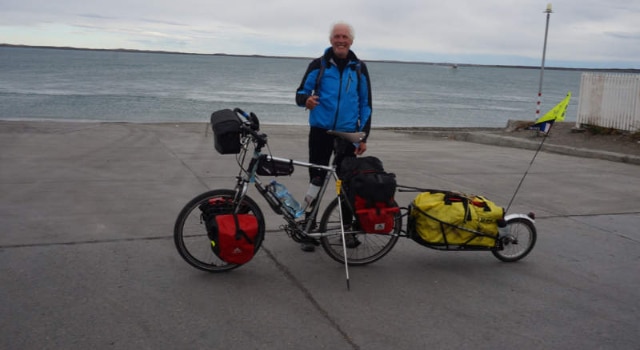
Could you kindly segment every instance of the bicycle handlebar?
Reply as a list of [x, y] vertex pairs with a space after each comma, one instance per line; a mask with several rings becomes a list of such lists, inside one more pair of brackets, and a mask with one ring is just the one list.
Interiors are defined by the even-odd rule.
[[249, 121], [249, 115], [241, 109], [239, 108], [235, 108], [233, 111], [237, 114], [241, 115], [242, 116]]
[[[235, 108], [234, 111], [236, 114], [244, 118], [241, 125], [244, 130], [249, 133], [260, 143], [261, 147], [265, 145], [267, 141], [267, 135], [263, 133], [259, 133], [259, 120], [257, 116], [252, 112], [248, 114], [239, 108]], [[353, 143], [357, 143], [362, 141], [366, 136], [366, 132], [342, 132], [333, 130], [329, 130], [328, 133], [337, 136], [346, 140]]]
[[248, 114], [239, 108], [235, 108], [234, 111], [236, 114], [241, 116], [246, 120], [241, 123], [241, 128], [253, 136], [258, 143], [259, 148], [263, 147], [267, 142], [267, 135], [263, 133], [259, 132], [259, 120], [257, 116], [252, 112]]

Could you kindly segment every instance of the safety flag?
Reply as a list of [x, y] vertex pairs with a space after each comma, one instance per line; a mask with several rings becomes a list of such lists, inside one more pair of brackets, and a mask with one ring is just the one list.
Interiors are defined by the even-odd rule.
[[563, 121], [565, 117], [566, 111], [571, 98], [571, 92], [569, 91], [565, 98], [559, 103], [536, 121], [535, 124], [530, 127], [530, 129], [537, 129], [544, 133], [548, 132], [552, 124], [556, 121]]

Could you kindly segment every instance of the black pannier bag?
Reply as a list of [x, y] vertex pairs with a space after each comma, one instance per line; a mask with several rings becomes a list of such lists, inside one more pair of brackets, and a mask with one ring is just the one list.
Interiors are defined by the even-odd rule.
[[213, 132], [215, 150], [222, 154], [238, 154], [241, 149], [240, 136], [241, 122], [235, 112], [229, 109], [224, 109], [212, 113], [211, 118], [211, 125]]
[[[294, 166], [292, 160], [283, 161], [279, 160], [273, 160], [269, 155], [263, 154], [257, 159], [258, 165], [256, 170], [256, 174], [260, 176], [286, 176], [291, 175], [294, 171]], [[250, 169], [253, 167], [255, 160], [251, 160]]]
[[364, 157], [345, 157], [340, 165], [340, 169], [339, 176], [342, 181], [346, 183], [349, 183], [353, 177], [359, 174], [364, 173], [379, 173], [384, 172], [384, 169], [381, 160], [376, 157], [370, 156], [366, 156]]

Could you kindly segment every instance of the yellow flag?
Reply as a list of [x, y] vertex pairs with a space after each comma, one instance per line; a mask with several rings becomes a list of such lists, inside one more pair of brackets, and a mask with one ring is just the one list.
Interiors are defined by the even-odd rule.
[[563, 121], [565, 117], [567, 107], [571, 98], [571, 92], [569, 91], [566, 97], [562, 101], [536, 121], [536, 124], [546, 122]]

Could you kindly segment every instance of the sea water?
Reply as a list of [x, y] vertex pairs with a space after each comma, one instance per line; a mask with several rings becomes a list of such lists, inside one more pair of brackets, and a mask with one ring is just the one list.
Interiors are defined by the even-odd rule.
[[[15, 120], [76, 120], [132, 122], [206, 122], [214, 110], [236, 107], [257, 113], [262, 123], [307, 125], [307, 112], [295, 105], [295, 92], [311, 59], [281, 58], [113, 51], [75, 50], [48, 48], [0, 47], [0, 119]], [[372, 83], [374, 126], [474, 127], [503, 127], [509, 119], [535, 120], [541, 76], [541, 69], [479, 66], [452, 66], [414, 63], [368, 61], [362, 57], [367, 63]], [[541, 114], [550, 109], [571, 91], [574, 97], [567, 110], [566, 121], [572, 121], [576, 118], [581, 72], [574, 70], [547, 70], [543, 74]]]

